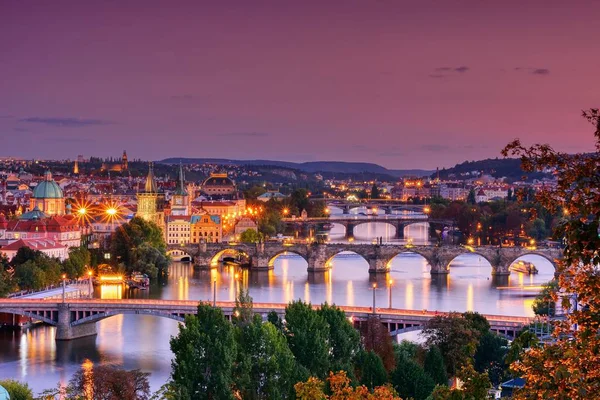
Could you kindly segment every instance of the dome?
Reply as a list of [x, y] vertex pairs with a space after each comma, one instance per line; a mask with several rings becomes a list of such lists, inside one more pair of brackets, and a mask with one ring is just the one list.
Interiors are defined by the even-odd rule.
[[234, 186], [234, 184], [232, 180], [225, 174], [212, 174], [209, 178], [204, 181], [203, 185], [204, 187], [209, 186]]
[[0, 400], [10, 400], [10, 396], [8, 392], [4, 387], [0, 386]]
[[46, 218], [50, 217], [49, 216], [43, 212], [36, 206], [35, 205], [34, 209], [28, 212], [22, 214], [19, 218], [21, 220], [38, 220]]
[[62, 190], [56, 182], [52, 179], [52, 175], [50, 171], [46, 171], [45, 176], [43, 181], [38, 184], [35, 188], [33, 192], [33, 198], [39, 199], [50, 198], [54, 198], [58, 199], [63, 198], [63, 194]]

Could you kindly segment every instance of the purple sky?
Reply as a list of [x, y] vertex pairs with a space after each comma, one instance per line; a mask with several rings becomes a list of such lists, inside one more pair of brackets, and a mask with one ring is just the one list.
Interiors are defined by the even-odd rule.
[[293, 161], [332, 160], [375, 162], [390, 168], [434, 168], [486, 157], [496, 157], [503, 146], [517, 136], [527, 143], [548, 142], [563, 151], [593, 151], [592, 127], [580, 117], [581, 109], [600, 106], [600, 21], [600, 1], [348, 1], [146, 1], [0, 1], [0, 156], [74, 158], [78, 155], [117, 156], [126, 148], [130, 158], [157, 159], [173, 156], [279, 159]]

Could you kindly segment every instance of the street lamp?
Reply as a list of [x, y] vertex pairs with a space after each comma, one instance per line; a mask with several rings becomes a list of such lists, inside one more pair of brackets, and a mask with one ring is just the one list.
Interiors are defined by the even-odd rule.
[[62, 277], [62, 302], [65, 303], [66, 291], [66, 274], [63, 274]]
[[388, 281], [388, 297], [389, 295], [388, 304], [388, 308], [391, 309], [392, 307], [392, 291], [393, 281], [394, 280], [390, 279]]
[[288, 215], [289, 211], [289, 209], [288, 208], [284, 208], [282, 211], [283, 215], [286, 216]]
[[239, 273], [236, 272], [234, 276], [236, 285], [236, 297], [239, 296], [240, 293], [239, 288]]
[[93, 296], [93, 292], [92, 275], [92, 270], [88, 271], [89, 285], [89, 298], [91, 299]]
[[375, 292], [377, 288], [377, 284], [375, 283], [374, 282], [372, 286], [373, 292], [373, 302], [372, 313], [375, 314], [376, 314], [376, 292]]

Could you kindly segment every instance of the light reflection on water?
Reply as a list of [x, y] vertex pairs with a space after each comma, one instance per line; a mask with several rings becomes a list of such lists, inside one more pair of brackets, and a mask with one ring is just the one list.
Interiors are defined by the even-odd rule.
[[[35, 391], [53, 387], [59, 382], [65, 383], [87, 358], [94, 362], [114, 364], [129, 369], [138, 368], [151, 373], [152, 390], [157, 390], [169, 377], [171, 355], [168, 342], [170, 337], [177, 334], [178, 323], [172, 320], [141, 315], [118, 315], [97, 323], [98, 336], [67, 342], [54, 342], [54, 328], [41, 326], [24, 332], [0, 331], [0, 379], [12, 378], [28, 382]], [[272, 271], [250, 272], [241, 270], [238, 283], [234, 277], [236, 272], [233, 268], [223, 267], [210, 271], [194, 271], [189, 264], [175, 263], [171, 266], [168, 282], [143, 291], [127, 291], [119, 285], [96, 288], [95, 296], [101, 298], [156, 298], [212, 301], [212, 285], [216, 278], [218, 300], [234, 300], [238, 284], [248, 289], [255, 302], [287, 302], [300, 298], [316, 304], [324, 302], [346, 305], [368, 306], [372, 305], [372, 288], [373, 278], [368, 275], [368, 263], [360, 256], [350, 253], [333, 258], [331, 271], [308, 274], [306, 261], [295, 255], [285, 255], [278, 258]], [[525, 256], [524, 260], [534, 262], [541, 273], [530, 276], [518, 273], [497, 280], [491, 276], [491, 266], [477, 255], [472, 254], [459, 257], [452, 263], [449, 276], [430, 276], [428, 264], [417, 254], [406, 253], [391, 260], [391, 273], [377, 278], [376, 302], [379, 307], [387, 307], [389, 292], [385, 282], [393, 279], [392, 294], [393, 307], [400, 308], [457, 311], [473, 310], [488, 314], [531, 315], [531, 299], [497, 290], [497, 286], [515, 286], [545, 283], [553, 277], [553, 269], [549, 262], [537, 256]], [[383, 224], [359, 225], [354, 232], [358, 240], [387, 235], [393, 237], [393, 228]], [[428, 228], [419, 224], [406, 227], [405, 235], [426, 242]]]

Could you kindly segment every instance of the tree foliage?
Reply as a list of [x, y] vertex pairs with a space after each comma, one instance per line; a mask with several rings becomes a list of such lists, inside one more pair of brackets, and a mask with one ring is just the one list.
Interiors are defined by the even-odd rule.
[[447, 385], [448, 379], [446, 369], [444, 362], [443, 356], [437, 346], [431, 346], [428, 350], [424, 362], [424, 370], [427, 375], [432, 379], [435, 384], [443, 385]]
[[259, 232], [254, 229], [246, 229], [245, 231], [240, 234], [240, 241], [244, 243], [257, 243], [261, 241], [263, 237], [263, 235]]
[[360, 336], [358, 332], [348, 320], [344, 312], [335, 305], [331, 306], [325, 303], [317, 310], [317, 314], [324, 319], [328, 326], [328, 340], [329, 348], [328, 352], [329, 356], [330, 369], [336, 371], [344, 370], [352, 377], [353, 368], [352, 364], [360, 349]]
[[388, 372], [392, 371], [395, 367], [396, 363], [393, 344], [389, 333], [382, 323], [379, 316], [372, 315], [368, 317], [367, 321], [361, 324], [360, 329], [360, 333], [364, 349], [368, 351], [373, 351], [380, 356], [383, 362], [384, 366]]
[[391, 374], [391, 381], [396, 391], [404, 398], [412, 398], [416, 400], [423, 400], [427, 398], [433, 390], [435, 383], [432, 379], [416, 361], [411, 358], [400, 357], [397, 362], [396, 367]]
[[600, 115], [599, 109], [592, 109], [583, 112], [583, 117], [595, 126], [595, 152], [583, 154], [567, 154], [556, 151], [546, 144], [524, 147], [518, 139], [507, 145], [502, 152], [504, 156], [513, 155], [521, 158], [522, 168], [527, 172], [550, 170], [555, 172], [557, 183], [555, 187], [547, 187], [537, 194], [537, 200], [550, 211], [563, 210], [564, 216], [554, 229], [554, 237], [565, 242], [563, 257], [558, 263], [560, 292], [568, 295], [559, 297], [558, 293], [554, 295], [555, 300], [562, 301], [564, 309], [571, 310], [573, 301], [578, 303], [577, 310], [572, 310], [566, 321], [557, 321], [553, 330], [554, 341], [541, 347], [533, 347], [512, 365], [512, 369], [521, 374], [526, 380], [526, 386], [514, 396], [518, 399], [543, 398], [564, 399], [588, 399], [600, 393], [600, 338], [598, 334], [600, 326], [600, 271], [597, 267], [600, 263], [600, 176]]
[[11, 400], [32, 400], [34, 399], [32, 391], [26, 383], [21, 383], [15, 380], [9, 379], [4, 380], [0, 380], [0, 386], [4, 387], [8, 391]]
[[378, 386], [371, 392], [364, 386], [352, 387], [350, 380], [344, 371], [336, 373], [330, 372], [327, 379], [331, 393], [330, 395], [325, 394], [324, 389], [325, 385], [320, 379], [313, 377], [308, 378], [307, 382], [299, 382], [294, 386], [296, 393], [296, 398], [300, 400], [395, 400], [401, 400], [393, 388], [388, 385]]
[[171, 379], [169, 387], [170, 392], [184, 398], [205, 399], [233, 399], [232, 387], [233, 383], [232, 369], [237, 350], [232, 324], [226, 320], [221, 310], [202, 303], [198, 306], [198, 315], [186, 316], [185, 325], [179, 325], [179, 334], [171, 339], [170, 344], [173, 354]]
[[383, 385], [388, 381], [388, 374], [380, 357], [374, 351], [362, 351], [357, 355], [356, 362], [357, 376], [360, 382], [372, 391], [375, 387]]

